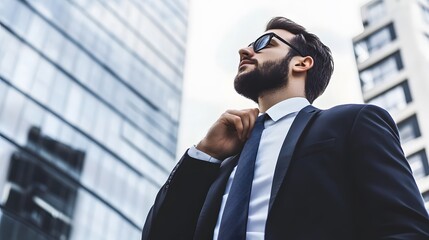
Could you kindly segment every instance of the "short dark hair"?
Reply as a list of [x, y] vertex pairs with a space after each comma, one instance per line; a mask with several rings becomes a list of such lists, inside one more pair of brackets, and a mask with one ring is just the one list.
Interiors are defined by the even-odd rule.
[[[296, 36], [289, 42], [295, 47], [305, 56], [310, 56], [313, 58], [314, 64], [307, 74], [305, 86], [305, 92], [307, 100], [311, 103], [324, 92], [330, 80], [334, 67], [332, 55], [330, 50], [327, 46], [323, 44], [317, 36], [308, 32], [305, 28], [289, 19], [282, 17], [273, 17], [268, 23], [265, 30], [278, 29], [286, 30]], [[300, 54], [291, 49], [286, 57], [291, 58]]]

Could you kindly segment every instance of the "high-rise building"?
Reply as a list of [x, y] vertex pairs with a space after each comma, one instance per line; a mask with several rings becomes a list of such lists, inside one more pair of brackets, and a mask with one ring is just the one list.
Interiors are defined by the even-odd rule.
[[0, 239], [16, 240], [61, 239], [139, 239], [142, 227], [157, 192], [166, 179], [175, 162], [179, 115], [181, 101], [187, 25], [188, 0], [121, 0], [0, 0]]
[[361, 9], [364, 31], [353, 39], [355, 55], [364, 101], [368, 103], [378, 105], [386, 109], [397, 123], [403, 149], [407, 157], [415, 178], [426, 202], [426, 207], [429, 211], [429, 166], [428, 162], [429, 146], [429, 13], [429, 0], [374, 0], [364, 5]]

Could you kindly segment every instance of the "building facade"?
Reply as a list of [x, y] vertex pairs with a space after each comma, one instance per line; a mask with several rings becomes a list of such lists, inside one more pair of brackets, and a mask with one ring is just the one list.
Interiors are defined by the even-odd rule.
[[429, 166], [428, 162], [429, 146], [429, 41], [429, 0], [374, 0], [364, 5], [361, 9], [364, 31], [353, 39], [354, 50], [363, 96], [365, 102], [383, 107], [389, 112], [397, 123], [403, 149], [411, 167], [415, 178], [426, 202], [426, 207], [429, 212]]
[[130, 0], [1, 0], [0, 11], [0, 239], [16, 240], [31, 239], [139, 239], [145, 219], [157, 192], [166, 179], [175, 162], [175, 157], [182, 90], [187, 26], [188, 0], [150, 0], [146, 1]]

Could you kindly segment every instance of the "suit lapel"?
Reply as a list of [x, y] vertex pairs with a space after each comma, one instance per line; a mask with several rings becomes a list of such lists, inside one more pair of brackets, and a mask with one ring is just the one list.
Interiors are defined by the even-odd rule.
[[217, 220], [219, 213], [220, 207], [227, 182], [232, 171], [237, 164], [239, 157], [240, 156], [236, 156], [230, 159], [229, 159], [222, 163], [221, 168], [219, 175], [215, 181], [211, 186], [208, 192], [203, 206], [200, 213], [195, 232], [194, 239], [212, 239], [214, 230]]
[[276, 167], [274, 174], [270, 200], [269, 207], [269, 211], [270, 211], [276, 198], [284, 178], [287, 172], [297, 143], [301, 135], [306, 127], [310, 121], [316, 114], [320, 110], [310, 105], [300, 111], [293, 122], [281, 148]]

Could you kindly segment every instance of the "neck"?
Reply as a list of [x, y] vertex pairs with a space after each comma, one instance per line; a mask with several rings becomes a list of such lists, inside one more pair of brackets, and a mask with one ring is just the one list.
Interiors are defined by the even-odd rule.
[[264, 92], [259, 96], [258, 101], [259, 108], [260, 112], [265, 112], [270, 108], [276, 104], [284, 100], [295, 97], [305, 97], [305, 93], [304, 89], [300, 90], [296, 88], [291, 88], [290, 84], [288, 84], [288, 86], [277, 89], [271, 90]]

